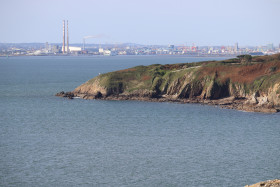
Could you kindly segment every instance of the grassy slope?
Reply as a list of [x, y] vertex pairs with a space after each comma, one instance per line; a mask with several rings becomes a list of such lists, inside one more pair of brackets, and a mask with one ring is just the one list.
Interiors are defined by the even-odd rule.
[[[210, 61], [206, 62], [190, 63], [166, 65], [161, 65], [157, 64], [148, 66], [139, 66], [124, 70], [103, 74], [97, 77], [100, 79], [100, 85], [108, 89], [112, 94], [117, 94], [125, 92], [128, 93], [138, 90], [149, 90], [159, 92], [165, 95], [166, 90], [171, 83], [178, 81], [183, 83], [187, 76], [190, 75], [189, 78], [193, 86], [203, 83], [205, 85], [214, 84], [217, 86], [221, 86], [230, 84], [233, 85], [232, 89], [238, 89], [239, 85], [243, 87], [246, 93], [251, 93], [255, 91], [267, 92], [269, 88], [276, 83], [280, 83], [280, 54], [276, 55], [253, 57], [252, 63], [248, 64], [243, 64], [239, 63], [238, 59], [232, 59], [220, 61]], [[92, 84], [96, 78], [95, 78], [87, 82], [87, 84]], [[276, 92], [280, 93], [280, 89]]]

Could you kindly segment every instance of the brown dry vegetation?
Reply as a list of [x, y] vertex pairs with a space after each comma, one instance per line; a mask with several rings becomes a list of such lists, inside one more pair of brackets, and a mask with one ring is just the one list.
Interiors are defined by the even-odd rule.
[[148, 75], [145, 75], [141, 77], [142, 82], [143, 81], [150, 80], [152, 77]]
[[[217, 78], [222, 82], [223, 82], [229, 79], [233, 82], [246, 83], [251, 83], [259, 77], [261, 76], [268, 75], [280, 72], [280, 60], [278, 60], [279, 56], [277, 55], [273, 55], [275, 56], [271, 56], [270, 60], [266, 63], [262, 62], [256, 62], [249, 65], [231, 64], [233, 65], [221, 65], [205, 67], [201, 68], [199, 72], [199, 78], [203, 78], [204, 76], [215, 75], [216, 73]], [[267, 61], [267, 57], [258, 57], [257, 60], [260, 61]]]

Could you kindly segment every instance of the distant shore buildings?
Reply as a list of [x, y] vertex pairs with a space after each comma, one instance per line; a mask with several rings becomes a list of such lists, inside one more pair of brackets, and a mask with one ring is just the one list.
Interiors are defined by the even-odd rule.
[[185, 45], [176, 45], [172, 44], [166, 45], [152, 45], [126, 44], [88, 44], [85, 47], [85, 40], [87, 39], [100, 37], [100, 35], [96, 35], [88, 36], [83, 37], [83, 43], [73, 44], [72, 43], [70, 47], [69, 28], [68, 20], [63, 20], [62, 23], [63, 28], [62, 33], [62, 43], [55, 43], [51, 44], [47, 42], [43, 44], [44, 43], [27, 43], [23, 44], [5, 43], [0, 44], [0, 56], [47, 56], [84, 55], [102, 55], [106, 56], [125, 55], [175, 55], [198, 56], [236, 56], [241, 54], [262, 55], [268, 55], [278, 53], [280, 53], [280, 42], [278, 47], [275, 47], [273, 43], [270, 43], [266, 45], [258, 46], [240, 46], [237, 42], [231, 46], [198, 46], [194, 44], [189, 46]]
[[47, 56], [62, 56], [69, 55], [67, 56], [76, 55], [102, 55], [106, 56], [125, 55], [174, 55], [197, 56], [236, 56], [241, 54], [262, 55], [268, 55], [278, 53], [280, 53], [280, 48], [271, 43], [266, 45], [260, 46], [239, 46], [237, 43], [231, 46], [187, 46], [165, 45], [151, 45], [123, 44], [119, 45], [113, 44], [87, 44], [87, 48], [83, 51], [82, 43], [67, 45], [67, 42], [63, 48], [63, 43], [55, 43], [51, 44], [47, 42], [45, 43], [27, 43], [23, 44], [5, 43], [0, 44], [0, 56]]

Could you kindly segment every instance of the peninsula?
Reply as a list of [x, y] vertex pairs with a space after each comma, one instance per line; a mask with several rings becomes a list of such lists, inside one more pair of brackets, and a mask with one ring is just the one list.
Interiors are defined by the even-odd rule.
[[55, 94], [58, 96], [71, 98], [78, 97], [85, 99], [127, 100], [141, 100], [146, 101], [196, 103], [214, 105], [218, 105], [225, 108], [256, 112], [274, 113], [280, 111], [280, 54], [266, 56], [259, 56], [241, 55], [233, 59], [218, 61], [208, 61], [192, 63], [170, 64], [164, 65], [156, 64], [148, 66], [139, 66], [123, 70], [102, 74], [92, 79], [81, 85], [71, 92], [62, 92]]

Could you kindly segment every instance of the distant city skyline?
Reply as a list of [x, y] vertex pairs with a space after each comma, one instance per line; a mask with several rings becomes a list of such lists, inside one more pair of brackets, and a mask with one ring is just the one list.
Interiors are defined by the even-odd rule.
[[0, 43], [28, 43], [35, 42], [42, 43], [46, 42], [53, 43], [62, 43], [62, 20], [69, 20], [69, 43], [82, 43], [85, 36], [97, 35], [100, 37], [88, 39], [87, 43], [134, 43], [146, 45], [166, 45], [171, 44], [180, 45], [184, 45], [211, 46], [218, 45], [233, 46], [236, 42], [240, 46], [244, 46], [249, 45], [253, 46], [264, 45], [272, 43], [277, 47], [280, 42], [280, 27], [277, 14], [280, 7], [280, 1], [276, 0], [240, 0], [230, 1], [214, 0], [210, 1], [206, 0], [188, 1], [190, 0], [175, 0], [171, 1], [163, 0], [155, 0], [151, 1], [145, 0], [140, 1], [122, 0], [117, 1], [109, 0], [105, 1], [87, 0], [76, 1], [72, 0], [63, 0], [59, 1], [51, 0], [47, 1], [25, 0], [0, 1], [0, 19], [1, 23], [0, 36]]

